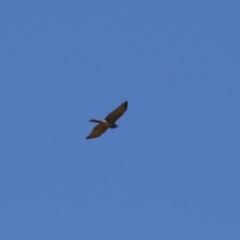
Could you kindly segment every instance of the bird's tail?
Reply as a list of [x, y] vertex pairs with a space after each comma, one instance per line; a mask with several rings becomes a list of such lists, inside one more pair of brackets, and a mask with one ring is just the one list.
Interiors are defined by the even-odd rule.
[[89, 122], [102, 123], [102, 121], [93, 119], [92, 119], [88, 121], [91, 121]]

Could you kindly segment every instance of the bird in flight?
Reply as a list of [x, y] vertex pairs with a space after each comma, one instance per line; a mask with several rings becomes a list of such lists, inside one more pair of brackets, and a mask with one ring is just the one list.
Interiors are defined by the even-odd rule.
[[128, 105], [128, 102], [126, 101], [123, 103], [113, 111], [106, 116], [105, 120], [102, 121], [93, 119], [92, 119], [88, 121], [98, 123], [93, 129], [91, 133], [86, 138], [86, 139], [95, 138], [100, 136], [105, 132], [106, 132], [108, 128], [112, 128], [113, 129], [117, 127], [118, 127], [115, 123], [124, 113], [127, 109]]

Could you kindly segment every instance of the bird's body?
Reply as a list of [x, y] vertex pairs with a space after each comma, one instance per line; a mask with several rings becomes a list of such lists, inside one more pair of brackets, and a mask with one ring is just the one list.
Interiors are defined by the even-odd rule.
[[127, 109], [128, 105], [128, 102], [126, 101], [122, 104], [112, 112], [109, 114], [107, 116], [103, 121], [92, 119], [88, 121], [98, 123], [93, 129], [89, 136], [86, 137], [87, 139], [94, 138], [101, 136], [104, 132], [106, 132], [108, 128], [109, 128], [113, 129], [118, 127], [115, 123], [124, 113]]
[[109, 129], [110, 128], [114, 128], [119, 127], [113, 122], [105, 120], [102, 121], [98, 120], [92, 119], [88, 121], [99, 123], [103, 123], [107, 125]]

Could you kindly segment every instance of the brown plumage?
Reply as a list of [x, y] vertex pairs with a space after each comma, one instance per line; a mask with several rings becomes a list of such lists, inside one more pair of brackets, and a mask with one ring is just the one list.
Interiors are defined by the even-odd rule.
[[99, 123], [93, 128], [93, 129], [89, 136], [86, 137], [86, 139], [95, 138], [100, 136], [105, 132], [106, 132], [108, 128], [114, 128], [118, 127], [115, 123], [124, 113], [127, 109], [128, 105], [128, 102], [126, 101], [123, 103], [113, 111], [109, 114], [107, 116], [103, 121], [92, 119], [88, 121]]

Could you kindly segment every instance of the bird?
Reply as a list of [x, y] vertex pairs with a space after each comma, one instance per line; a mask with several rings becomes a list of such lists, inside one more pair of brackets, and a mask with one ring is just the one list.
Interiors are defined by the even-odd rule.
[[113, 111], [106, 116], [105, 120], [101, 121], [102, 120], [97, 120], [93, 119], [89, 120], [90, 122], [99, 123], [93, 128], [92, 132], [85, 138], [88, 139], [95, 138], [100, 136], [105, 132], [106, 132], [108, 128], [109, 128], [113, 129], [119, 127], [114, 123], [124, 114], [128, 107], [128, 103], [129, 102], [125, 101]]

